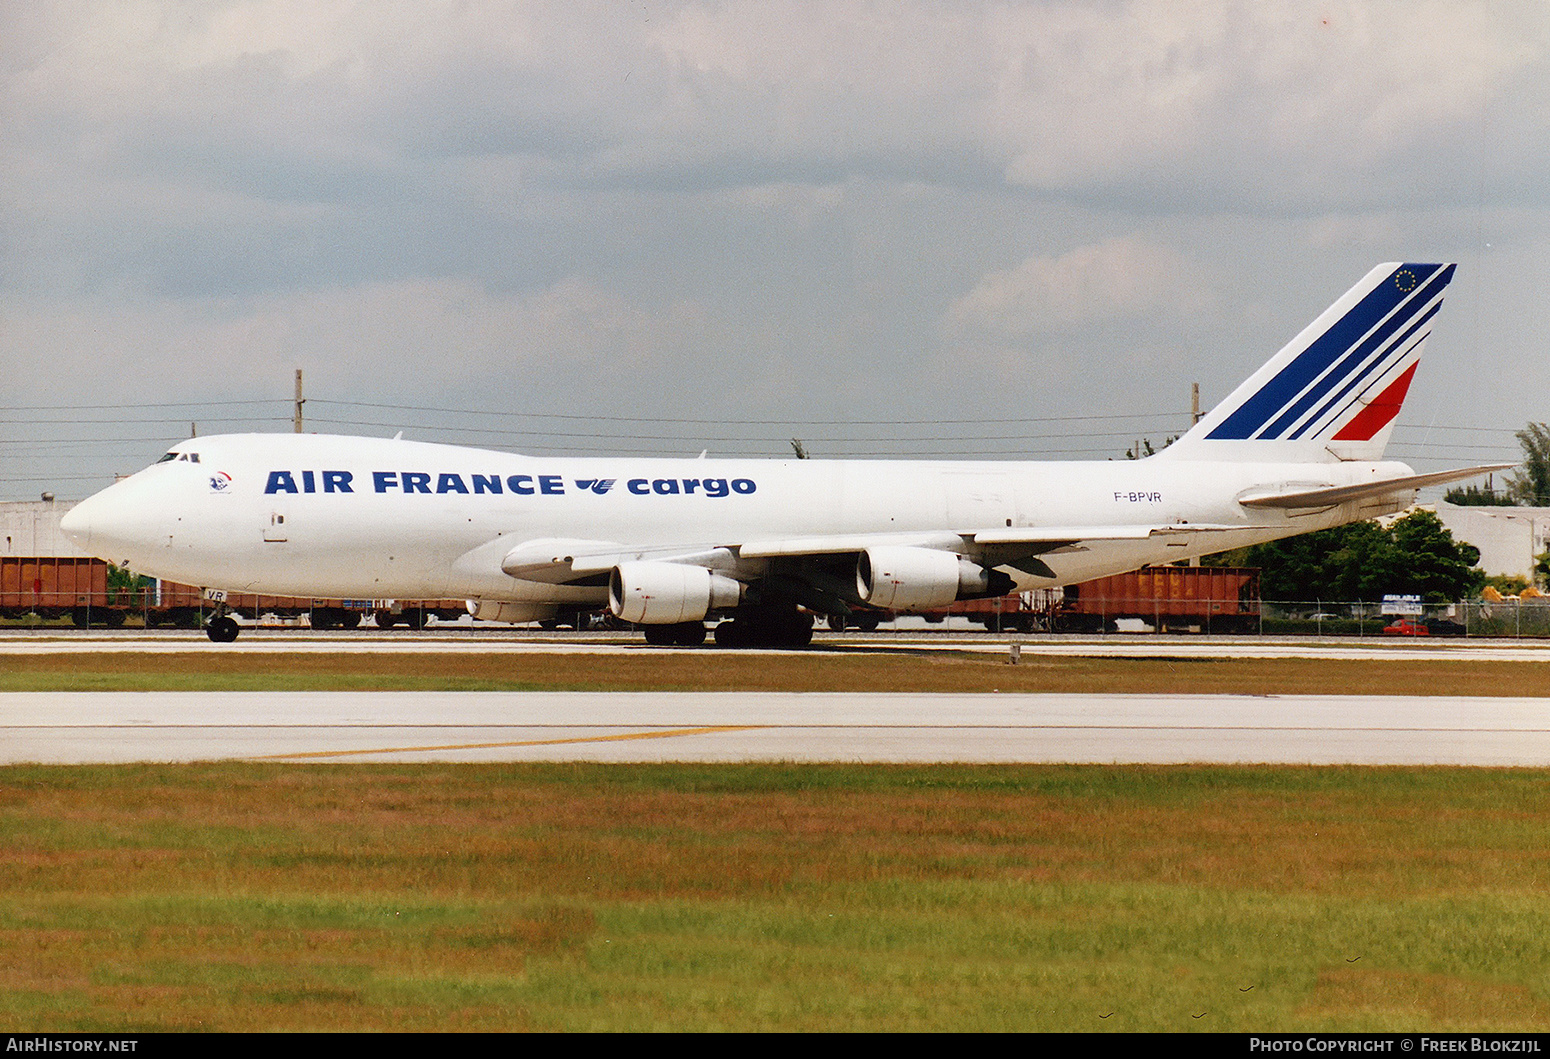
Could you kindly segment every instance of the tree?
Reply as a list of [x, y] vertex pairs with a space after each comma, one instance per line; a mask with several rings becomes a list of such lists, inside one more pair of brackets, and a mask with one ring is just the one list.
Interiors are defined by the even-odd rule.
[[1448, 602], [1474, 593], [1484, 582], [1484, 573], [1475, 567], [1479, 559], [1478, 548], [1455, 540], [1432, 511], [1416, 511], [1385, 527], [1369, 520], [1272, 542], [1248, 549], [1244, 562], [1262, 568], [1262, 595], [1268, 599], [1305, 602], [1318, 600], [1378, 602], [1385, 593], [1416, 594], [1433, 603]]
[[1517, 504], [1529, 506], [1550, 506], [1550, 424], [1529, 422], [1525, 428], [1515, 434], [1524, 453], [1523, 471], [1509, 476], [1508, 482], [1509, 494]]
[[107, 571], [106, 582], [109, 602], [128, 602], [134, 605], [139, 597], [132, 594], [142, 592], [154, 586], [154, 579], [147, 576], [136, 574], [127, 569], [109, 563]]
[[[1125, 452], [1125, 460], [1135, 460], [1145, 458], [1156, 454], [1156, 450], [1149, 438], [1143, 438], [1136, 445]], [[1164, 449], [1178, 439], [1181, 435], [1170, 435], [1163, 442]]]
[[1465, 487], [1456, 487], [1448, 489], [1444, 498], [1447, 503], [1459, 506], [1515, 506], [1516, 501], [1506, 492], [1499, 492], [1489, 487], [1483, 487], [1472, 484]]
[[1484, 573], [1475, 567], [1480, 558], [1479, 549], [1467, 543], [1456, 541], [1433, 511], [1418, 510], [1392, 524], [1389, 531], [1404, 562], [1401, 574], [1405, 586], [1389, 590], [1423, 595], [1426, 602], [1438, 603], [1452, 601], [1477, 591], [1484, 582]]

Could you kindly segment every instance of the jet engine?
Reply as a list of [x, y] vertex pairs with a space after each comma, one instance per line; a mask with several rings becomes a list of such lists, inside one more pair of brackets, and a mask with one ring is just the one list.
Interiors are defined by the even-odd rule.
[[609, 608], [613, 615], [625, 621], [643, 624], [671, 624], [702, 620], [711, 609], [736, 607], [740, 601], [743, 586], [738, 582], [699, 566], [656, 561], [634, 561], [619, 564], [611, 571], [609, 586]]
[[902, 611], [932, 609], [946, 606], [959, 599], [983, 598], [1012, 591], [1016, 584], [1006, 574], [987, 569], [956, 553], [916, 547], [875, 547], [863, 551], [858, 558], [856, 579], [857, 591], [863, 602], [878, 608]]

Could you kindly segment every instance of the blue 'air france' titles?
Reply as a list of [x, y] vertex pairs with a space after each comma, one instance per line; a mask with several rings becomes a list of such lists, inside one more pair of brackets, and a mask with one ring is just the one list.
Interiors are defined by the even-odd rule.
[[[496, 475], [402, 471], [375, 471], [371, 473], [371, 488], [374, 493], [496, 495], [506, 493], [524, 496], [545, 495], [567, 495], [567, 482], [561, 475]], [[698, 495], [714, 498], [753, 494], [757, 484], [749, 478], [653, 479], [635, 478], [625, 481], [625, 491], [634, 495]], [[264, 494], [356, 493], [353, 471], [276, 470], [269, 472]], [[605, 495], [615, 487], [616, 479], [572, 479], [574, 491]]]

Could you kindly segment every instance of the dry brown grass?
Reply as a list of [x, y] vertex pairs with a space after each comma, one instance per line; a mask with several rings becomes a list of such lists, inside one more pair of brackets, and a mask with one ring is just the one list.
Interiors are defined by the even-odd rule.
[[0, 656], [0, 690], [415, 690], [782, 691], [1343, 694], [1550, 696], [1550, 669], [1544, 663], [1464, 660], [1158, 659], [1047, 658], [1010, 667], [1002, 656], [923, 651], [763, 655], [682, 652], [611, 655], [537, 654], [322, 654], [105, 654]]
[[1542, 1024], [1547, 1000], [1538, 989], [1550, 967], [1540, 936], [1550, 884], [1550, 789], [1544, 770], [987, 766], [229, 765], [5, 768], [0, 781], [0, 1026], [7, 1029], [1036, 1028], [1195, 1028], [1193, 1014], [1211, 1009], [1214, 1029], [1509, 1027]]
[[1217, 1029], [1513, 1027], [1542, 1024], [1547, 1001], [1535, 987], [1550, 967], [1539, 937], [1550, 880], [1550, 787], [1542, 770], [1219, 768], [484, 765], [216, 765], [4, 768], [0, 779], [0, 1025], [7, 1029], [1038, 1028], [1187, 1028], [1207, 1008]]
[[1144, 880], [1306, 894], [1378, 886], [1387, 893], [1550, 892], [1550, 853], [1534, 837], [1550, 813], [1550, 790], [1539, 770], [1150, 768], [830, 766], [256, 766], [234, 765], [79, 769], [106, 779], [72, 785], [19, 778], [68, 774], [66, 769], [1, 769], [0, 808], [12, 821], [53, 821], [41, 835], [17, 832], [0, 873], [8, 888], [28, 881], [48, 891], [121, 892], [130, 878], [154, 893], [180, 885], [261, 892], [339, 888], [371, 893], [406, 886], [419, 893], [495, 896], [530, 891], [623, 899], [667, 896], [701, 898], [772, 892], [807, 882], [867, 882], [895, 874], [1075, 882]]

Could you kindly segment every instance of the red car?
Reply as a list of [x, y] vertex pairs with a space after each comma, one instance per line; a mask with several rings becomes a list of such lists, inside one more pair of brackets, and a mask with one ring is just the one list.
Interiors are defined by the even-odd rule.
[[1412, 636], [1430, 636], [1430, 631], [1427, 625], [1404, 618], [1400, 618], [1383, 629], [1383, 635]]

